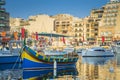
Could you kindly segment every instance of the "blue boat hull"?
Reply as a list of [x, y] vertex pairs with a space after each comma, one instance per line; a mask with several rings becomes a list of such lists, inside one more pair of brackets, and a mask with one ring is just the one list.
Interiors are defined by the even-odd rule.
[[[33, 69], [31, 70], [36, 69], [48, 69], [52, 68], [53, 70], [54, 66], [54, 63], [49, 63], [41, 62], [37, 62], [31, 61], [27, 59], [24, 59], [22, 66], [23, 66], [23, 69]], [[75, 67], [75, 62], [73, 63], [57, 63], [57, 68], [64, 68], [71, 67]]]
[[0, 70], [9, 69], [17, 69], [21, 67], [20, 64], [21, 66], [21, 61], [19, 56], [0, 56]]

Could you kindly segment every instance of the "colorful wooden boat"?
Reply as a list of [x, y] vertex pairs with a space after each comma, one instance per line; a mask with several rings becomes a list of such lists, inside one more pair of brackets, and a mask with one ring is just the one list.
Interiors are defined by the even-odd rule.
[[60, 52], [58, 56], [57, 51], [56, 52], [57, 55], [56, 56], [54, 52], [54, 55], [45, 55], [45, 52], [44, 51], [38, 52], [34, 50], [27, 46], [24, 46], [22, 52], [21, 50], [22, 56], [21, 54], [22, 60], [22, 68], [25, 69], [41, 69], [54, 68], [54, 62], [58, 63], [56, 65], [57, 68], [75, 67], [75, 66], [78, 59], [78, 55], [74, 53], [70, 53], [60, 54]]

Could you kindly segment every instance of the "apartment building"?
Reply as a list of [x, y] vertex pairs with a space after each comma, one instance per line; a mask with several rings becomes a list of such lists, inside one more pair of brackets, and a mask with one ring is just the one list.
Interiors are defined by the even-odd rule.
[[100, 23], [99, 30], [99, 34], [98, 38], [99, 36], [98, 41], [102, 43], [101, 41], [101, 37], [104, 36], [105, 38], [105, 43], [108, 44], [115, 40], [120, 40], [120, 19], [119, 21], [120, 17], [119, 14], [120, 16], [120, 0], [111, 0], [111, 1], [107, 3], [107, 4], [102, 7], [104, 7], [104, 11], [103, 16]]
[[17, 32], [15, 31], [20, 32], [21, 28], [24, 27], [24, 26], [29, 24], [29, 22], [21, 18], [12, 18], [11, 16], [10, 21], [10, 32], [12, 33], [13, 32]]
[[72, 16], [68, 14], [59, 14], [51, 17], [55, 18], [54, 23], [54, 29], [56, 32], [57, 33], [64, 34], [72, 36], [74, 35], [73, 21], [73, 16]]
[[97, 22], [95, 26], [95, 23], [94, 18], [93, 18], [89, 16], [89, 17], [84, 18], [84, 22], [85, 26], [84, 27], [85, 31], [84, 34], [84, 38], [86, 35], [86, 41], [93, 44], [94, 42], [95, 44], [95, 39], [97, 35], [97, 29], [98, 31], [97, 26]]
[[0, 0], [0, 32], [4, 31], [7, 32], [7, 36], [8, 35], [10, 30], [9, 23], [9, 13], [5, 11], [7, 10], [3, 7], [5, 4], [5, 0]]
[[43, 14], [38, 14], [40, 15], [31, 16], [28, 18], [28, 22], [29, 24], [24, 26], [28, 31], [31, 35], [31, 33], [37, 33], [35, 32], [41, 33], [42, 32], [47, 33], [45, 32], [50, 33], [56, 32], [54, 30], [54, 18], [51, 17], [47, 15]]
[[85, 39], [84, 30], [84, 26], [83, 19], [78, 18], [74, 18], [73, 22], [74, 32], [74, 36], [75, 42], [80, 43], [84, 41]]
[[98, 33], [99, 35], [98, 30], [99, 26], [102, 16], [103, 12], [103, 8], [99, 8], [101, 9], [92, 9], [90, 13], [90, 16], [87, 17], [83, 20], [85, 20], [86, 28], [86, 36], [87, 40], [90, 44], [94, 44], [99, 42], [97, 40], [98, 36]]

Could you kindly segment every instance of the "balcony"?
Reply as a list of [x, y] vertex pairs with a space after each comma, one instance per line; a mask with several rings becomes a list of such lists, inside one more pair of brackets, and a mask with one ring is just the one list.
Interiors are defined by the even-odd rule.
[[1, 27], [5, 26], [5, 24], [0, 24], [0, 28]]
[[98, 31], [96, 30], [91, 30], [92, 33], [98, 33]]
[[5, 17], [0, 17], [0, 20], [5, 20]]
[[5, 5], [5, 0], [0, 0], [0, 5]]
[[0, 8], [0, 12], [5, 12], [5, 8]]

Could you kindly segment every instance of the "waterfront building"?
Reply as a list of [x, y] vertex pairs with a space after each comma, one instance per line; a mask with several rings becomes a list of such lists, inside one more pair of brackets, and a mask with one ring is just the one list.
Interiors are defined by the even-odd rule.
[[10, 29], [9, 24], [9, 13], [5, 11], [7, 10], [3, 7], [5, 4], [5, 0], [0, 0], [0, 33], [4, 31], [7, 33], [7, 37], [9, 34]]
[[57, 33], [64, 34], [72, 36], [74, 35], [73, 21], [73, 16], [68, 14], [59, 14], [51, 17], [55, 18], [54, 23], [54, 29], [56, 32]]
[[98, 28], [97, 30], [98, 25], [97, 24], [99, 23], [95, 22], [95, 19], [94, 18], [89, 16], [89, 17], [84, 18], [84, 23], [85, 25], [84, 30], [85, 28], [84, 37], [86, 37], [86, 41], [90, 43], [91, 44], [95, 43], [95, 40], [97, 39], [95, 39], [98, 34], [97, 33]]
[[20, 32], [21, 28], [24, 27], [24, 26], [29, 24], [28, 21], [25, 20], [21, 18], [12, 18], [11, 16], [10, 21], [10, 32], [17, 32], [15, 31]]
[[84, 34], [84, 26], [83, 19], [78, 18], [74, 18], [73, 22], [74, 32], [74, 36], [75, 42], [80, 43], [82, 43], [83, 42], [85, 38], [83, 37], [85, 37]]
[[99, 29], [99, 33], [98, 37], [100, 37], [98, 39], [99, 43], [102, 43], [101, 37], [104, 36], [105, 38], [105, 42], [106, 44], [110, 44], [112, 41], [116, 40], [120, 40], [120, 19], [119, 21], [120, 17], [120, 11], [119, 13], [120, 9], [120, 0], [111, 0], [111, 1], [107, 3], [107, 4], [103, 6], [104, 9], [103, 16], [100, 23]]
[[102, 10], [104, 10], [103, 6], [102, 8], [94, 9], [91, 10], [90, 15], [92, 17], [95, 19], [97, 20], [95, 21], [100, 21], [102, 17], [104, 11]]
[[25, 20], [26, 19], [18, 18], [10, 18], [10, 22], [11, 30], [10, 28], [11, 32], [16, 32], [14, 31], [20, 32], [20, 31], [23, 26], [26, 30], [27, 29], [28, 32], [30, 33], [34, 33], [39, 32], [37, 33], [41, 32], [45, 32], [49, 33], [54, 32], [54, 19], [47, 15], [37, 15], [33, 16], [29, 16], [29, 18]]
[[28, 23], [30, 23], [24, 26], [28, 31], [31, 35], [31, 33], [37, 33], [35, 32], [42, 33], [40, 32], [49, 33], [53, 33], [54, 31], [54, 18], [51, 17], [47, 15], [41, 14], [40, 15], [30, 16], [28, 19]]
[[86, 30], [87, 33], [86, 34], [87, 41], [91, 44], [98, 43], [97, 39], [98, 35], [98, 30], [99, 26], [103, 13], [103, 8], [99, 8], [101, 9], [92, 9], [90, 13], [90, 15], [91, 16], [87, 17]]

